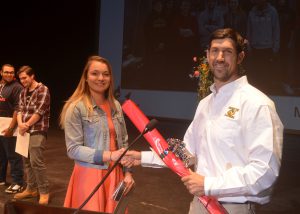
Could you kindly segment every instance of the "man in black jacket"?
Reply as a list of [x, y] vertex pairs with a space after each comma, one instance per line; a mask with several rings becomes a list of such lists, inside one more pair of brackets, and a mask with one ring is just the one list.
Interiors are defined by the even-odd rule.
[[14, 194], [22, 191], [24, 183], [23, 176], [23, 166], [22, 157], [15, 152], [16, 142], [16, 138], [14, 135], [14, 131], [17, 126], [16, 115], [17, 117], [16, 110], [18, 105], [19, 95], [23, 87], [21, 85], [15, 78], [15, 70], [13, 66], [9, 64], [2, 65], [1, 74], [2, 78], [0, 82], [0, 119], [2, 124], [0, 132], [0, 185], [5, 185], [6, 181], [6, 176], [7, 162], [9, 162], [11, 171], [12, 183], [4, 192]]

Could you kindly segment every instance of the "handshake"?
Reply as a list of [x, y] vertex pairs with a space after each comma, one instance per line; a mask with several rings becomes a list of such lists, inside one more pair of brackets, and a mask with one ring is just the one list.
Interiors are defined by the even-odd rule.
[[[204, 195], [204, 176], [196, 173], [189, 169], [189, 175], [184, 175], [181, 179], [183, 183], [191, 194], [199, 197]], [[142, 152], [133, 150], [129, 151], [126, 152], [126, 153], [120, 161], [122, 165], [129, 168], [132, 167], [141, 165], [142, 156]], [[194, 164], [195, 162], [194, 157], [191, 157], [191, 155], [181, 148], [178, 143], [176, 139], [172, 139], [172, 142], [168, 145], [170, 145], [170, 149], [175, 152], [177, 157], [181, 159], [186, 159], [190, 161], [186, 161], [182, 160], [185, 164], [185, 165], [189, 164]], [[154, 161], [155, 158], [153, 156], [149, 159], [154, 163], [148, 163], [147, 156], [149, 153], [145, 151], [143, 151], [143, 155], [145, 155], [144, 159], [142, 160], [146, 163], [143, 162], [143, 166], [146, 166], [155, 168], [159, 167], [164, 167], [165, 165], [163, 162]], [[117, 151], [116, 152], [123, 150], [119, 157], [121, 156], [121, 155], [125, 150], [124, 148]], [[148, 151], [153, 154], [153, 151]], [[158, 158], [159, 160], [159, 156], [157, 156]]]
[[[141, 152], [132, 150], [131, 151], [127, 151], [120, 161], [120, 163], [124, 166], [129, 168], [135, 166], [141, 165]], [[104, 160], [111, 161], [117, 161], [122, 155], [125, 151], [125, 148], [121, 148], [121, 149], [114, 151], [108, 151], [104, 152], [103, 157], [104, 155]]]
[[123, 158], [121, 160], [121, 164], [124, 166], [129, 168], [135, 166], [141, 165], [141, 152], [133, 150], [129, 151], [127, 151]]
[[[123, 157], [120, 162], [123, 166], [130, 168], [130, 167], [137, 166], [142, 164], [141, 161], [143, 158], [143, 162], [147, 161], [142, 165], [146, 165], [145, 164], [149, 166], [151, 165], [155, 168], [160, 167], [164, 167], [165, 163], [160, 159], [163, 158], [156, 155], [156, 154], [151, 148], [152, 152], [151, 153], [153, 154], [149, 156], [149, 152], [145, 152], [145, 150], [143, 153], [135, 150], [127, 151], [125, 155]], [[190, 167], [191, 165], [195, 164], [195, 158], [186, 148], [184, 142], [178, 139], [174, 138], [168, 138], [167, 140], [168, 146], [164, 153], [167, 154], [171, 151], [175, 156], [181, 160], [186, 168]], [[121, 150], [116, 151], [119, 152], [119, 157], [124, 153], [125, 149], [121, 149]], [[148, 163], [149, 160], [155, 162], [153, 163]], [[142, 154], [146, 157], [142, 158]], [[157, 158], [153, 157], [157, 156]]]

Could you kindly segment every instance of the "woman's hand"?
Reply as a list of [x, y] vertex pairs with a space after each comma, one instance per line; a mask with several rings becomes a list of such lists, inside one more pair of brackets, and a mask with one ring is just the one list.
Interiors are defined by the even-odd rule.
[[121, 149], [114, 151], [105, 151], [103, 155], [103, 160], [108, 162], [109, 161], [114, 161], [118, 160], [118, 158], [122, 155], [125, 150], [125, 148], [121, 148]]
[[131, 189], [132, 188], [134, 187], [135, 183], [134, 178], [133, 180], [132, 173], [130, 172], [125, 172], [125, 174], [124, 181], [126, 185], [126, 189], [124, 193], [125, 196]]

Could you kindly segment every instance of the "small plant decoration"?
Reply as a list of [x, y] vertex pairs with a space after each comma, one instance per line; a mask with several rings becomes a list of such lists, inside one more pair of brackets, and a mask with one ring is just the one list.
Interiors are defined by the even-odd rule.
[[210, 72], [208, 63], [207, 58], [203, 56], [204, 57], [193, 57], [193, 60], [197, 66], [193, 67], [193, 73], [188, 75], [190, 78], [199, 80], [198, 81], [198, 86], [197, 90], [198, 94], [198, 99], [199, 101], [211, 93], [210, 88], [213, 82], [213, 78], [211, 72]]

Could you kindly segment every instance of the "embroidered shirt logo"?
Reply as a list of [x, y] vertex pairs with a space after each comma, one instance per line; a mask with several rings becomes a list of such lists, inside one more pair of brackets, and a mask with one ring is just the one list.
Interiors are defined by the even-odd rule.
[[231, 107], [231, 106], [227, 109], [230, 109], [226, 112], [225, 116], [229, 117], [230, 118], [234, 119], [235, 115], [235, 113], [239, 111], [239, 109], [237, 108]]

